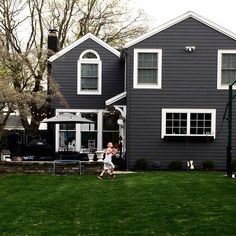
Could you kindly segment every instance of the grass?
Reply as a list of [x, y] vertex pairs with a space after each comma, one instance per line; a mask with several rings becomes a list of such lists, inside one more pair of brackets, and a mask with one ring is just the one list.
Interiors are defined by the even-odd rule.
[[236, 217], [236, 180], [224, 177], [224, 173], [188, 172], [151, 172], [143, 173], [120, 175], [114, 180], [105, 179], [101, 181], [97, 180], [95, 176], [47, 176], [25, 175], [8, 175], [0, 178], [0, 236], [23, 235], [61, 236], [86, 235], [186, 235], [207, 236], [235, 235], [236, 229], [235, 221]]

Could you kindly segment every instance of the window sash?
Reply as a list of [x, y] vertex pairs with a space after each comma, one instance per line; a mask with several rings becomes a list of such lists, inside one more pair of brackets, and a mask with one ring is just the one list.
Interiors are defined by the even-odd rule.
[[162, 87], [162, 49], [154, 48], [136, 48], [134, 49], [133, 66], [133, 88], [136, 89], [161, 89]]
[[232, 84], [236, 79], [236, 50], [230, 49], [226, 49], [224, 50], [218, 50], [218, 55], [217, 74], [217, 89], [228, 89], [230, 84]]
[[187, 113], [166, 113], [166, 134], [187, 134]]
[[98, 64], [91, 64], [81, 63], [81, 90], [98, 90]]
[[211, 113], [190, 113], [190, 134], [191, 134], [210, 135], [212, 130], [212, 117]]
[[137, 79], [137, 83], [140, 84], [153, 84], [157, 85], [158, 83], [158, 53], [146, 52], [139, 52], [138, 54]]

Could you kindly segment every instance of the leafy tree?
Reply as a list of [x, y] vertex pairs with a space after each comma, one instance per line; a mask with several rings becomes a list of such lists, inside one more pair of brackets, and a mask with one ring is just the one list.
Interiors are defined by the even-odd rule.
[[[135, 12], [128, 3], [128, 0], [68, 0], [64, 1], [58, 0], [0, 0], [0, 42], [5, 52], [0, 54], [0, 62], [9, 72], [8, 86], [18, 95], [17, 104], [23, 127], [30, 133], [37, 131], [41, 121], [47, 116], [47, 109], [51, 98], [56, 97], [66, 104], [61, 94], [60, 94], [58, 85], [51, 79], [47, 72], [47, 60], [48, 52], [46, 48], [46, 41], [49, 28], [54, 28], [58, 30], [59, 46], [62, 47], [90, 32], [113, 46], [120, 46], [128, 40], [144, 33], [148, 28], [146, 23], [147, 17], [140, 11]], [[50, 84], [50, 93], [47, 92], [47, 84]]]

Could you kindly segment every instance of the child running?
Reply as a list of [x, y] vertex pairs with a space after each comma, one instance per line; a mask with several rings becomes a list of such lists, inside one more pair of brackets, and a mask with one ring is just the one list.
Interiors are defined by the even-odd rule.
[[116, 154], [117, 150], [114, 148], [113, 147], [112, 141], [107, 144], [107, 148], [105, 152], [104, 166], [102, 171], [100, 175], [97, 177], [102, 180], [103, 178], [104, 173], [107, 172], [108, 172], [110, 178], [111, 178], [115, 177], [114, 173], [114, 169], [115, 167], [113, 163], [112, 162], [112, 156]]

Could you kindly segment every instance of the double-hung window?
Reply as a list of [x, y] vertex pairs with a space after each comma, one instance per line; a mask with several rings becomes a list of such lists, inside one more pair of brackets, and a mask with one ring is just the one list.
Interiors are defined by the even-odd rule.
[[133, 88], [159, 89], [161, 88], [162, 74], [162, 50], [160, 49], [134, 49], [134, 60], [133, 81]]
[[236, 50], [218, 50], [218, 61], [217, 86], [218, 89], [228, 89], [228, 86], [236, 80]]
[[162, 109], [162, 139], [166, 136], [210, 136], [215, 138], [215, 129], [216, 109]]
[[82, 53], [78, 62], [78, 80], [77, 93], [79, 94], [96, 95], [100, 95], [102, 90], [102, 79], [101, 74], [102, 64], [99, 56], [98, 53], [92, 50], [87, 50]]

